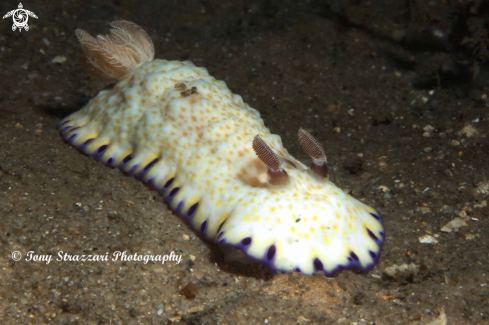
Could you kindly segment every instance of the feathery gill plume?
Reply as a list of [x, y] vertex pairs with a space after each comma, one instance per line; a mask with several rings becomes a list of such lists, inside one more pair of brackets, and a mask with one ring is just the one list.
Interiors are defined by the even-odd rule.
[[76, 29], [76, 34], [81, 44], [83, 50], [82, 61], [87, 72], [96, 77], [106, 80], [114, 80], [118, 81], [123, 79], [129, 75], [138, 67], [143, 63], [152, 61], [154, 58], [154, 49], [153, 42], [145, 31], [139, 26], [132, 22], [121, 20], [110, 23], [111, 27], [110, 34], [105, 36], [99, 35], [95, 38], [85, 31], [80, 29]]

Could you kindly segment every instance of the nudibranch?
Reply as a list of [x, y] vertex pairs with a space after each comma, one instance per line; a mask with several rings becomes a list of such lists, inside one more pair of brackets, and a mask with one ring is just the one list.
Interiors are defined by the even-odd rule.
[[301, 129], [298, 135], [300, 146], [313, 159], [310, 168], [297, 160], [283, 147], [280, 136], [271, 134], [257, 111], [244, 102], [240, 96], [232, 93], [223, 81], [218, 81], [208, 74], [207, 70], [187, 61], [154, 60], [154, 46], [146, 32], [136, 24], [125, 21], [114, 21], [109, 35], [94, 37], [82, 30], [76, 31], [84, 52], [82, 59], [88, 71], [95, 76], [117, 82], [112, 89], [100, 91], [85, 107], [63, 119], [59, 126], [63, 138], [82, 152], [111, 167], [116, 167], [141, 179], [163, 195], [169, 207], [188, 223], [201, 237], [213, 242], [231, 246], [273, 270], [282, 272], [295, 271], [305, 274], [320, 272], [330, 276], [343, 269], [370, 270], [378, 260], [385, 237], [383, 222], [377, 211], [345, 193], [329, 181], [326, 157], [323, 149], [312, 135]]

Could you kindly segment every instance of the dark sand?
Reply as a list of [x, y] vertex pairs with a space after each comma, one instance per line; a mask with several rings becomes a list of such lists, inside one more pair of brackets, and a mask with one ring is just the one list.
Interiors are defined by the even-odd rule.
[[[489, 114], [483, 65], [477, 78], [443, 79], [443, 61], [432, 59], [439, 50], [428, 47], [416, 49], [416, 36], [409, 46], [401, 42], [410, 20], [395, 21], [396, 13], [410, 12], [408, 7], [390, 8], [381, 1], [294, 2], [290, 1], [163, 1], [159, 3], [118, 1], [29, 1], [22, 4], [40, 18], [29, 18], [30, 31], [11, 31], [11, 17], [0, 22], [0, 324], [385, 324], [427, 324], [446, 312], [449, 324], [484, 324], [489, 314], [488, 288], [489, 184], [487, 177]], [[206, 69], [261, 113], [269, 129], [281, 136], [288, 151], [305, 162], [309, 161], [296, 142], [296, 131], [301, 127], [313, 133], [326, 149], [332, 182], [381, 212], [388, 232], [380, 263], [366, 275], [345, 271], [333, 278], [295, 274], [275, 274], [258, 265], [225, 264], [218, 248], [201, 240], [176, 215], [172, 214], [157, 193], [119, 171], [101, 165], [65, 143], [56, 129], [61, 118], [81, 108], [107, 84], [89, 77], [78, 62], [81, 51], [73, 30], [83, 28], [94, 34], [107, 33], [109, 22], [119, 19], [134, 21], [147, 31], [155, 43], [157, 59], [190, 60]], [[143, 254], [180, 254], [182, 263], [104, 262], [26, 262], [28, 251], [56, 256], [61, 251], [71, 254], [111, 254], [116, 251]], [[440, 229], [457, 216], [464, 226], [447, 234]], [[18, 2], [9, 0], [0, 3], [1, 15], [17, 7]], [[419, 237], [432, 235], [437, 244], [421, 243]], [[405, 272], [389, 272], [395, 264], [407, 268]], [[11, 258], [15, 250], [23, 254], [18, 263]], [[66, 57], [65, 63], [51, 63], [56, 56]], [[406, 33], [417, 36], [416, 27]], [[428, 8], [436, 11], [438, 0]]]

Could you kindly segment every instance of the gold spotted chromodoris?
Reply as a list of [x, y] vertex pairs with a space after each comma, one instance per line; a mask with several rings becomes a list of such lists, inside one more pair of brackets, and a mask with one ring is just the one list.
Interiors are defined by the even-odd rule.
[[312, 159], [312, 165], [308, 167], [290, 155], [284, 147], [279, 136], [271, 134], [257, 111], [244, 102], [240, 96], [232, 93], [223, 81], [218, 81], [208, 74], [207, 70], [187, 61], [154, 60], [154, 48], [150, 38], [138, 25], [125, 21], [114, 21], [110, 35], [94, 38], [83, 30], [76, 31], [84, 52], [83, 61], [89, 73], [99, 77], [118, 81], [112, 89], [102, 91], [82, 109], [61, 121], [59, 128], [64, 139], [84, 153], [112, 167], [117, 167], [143, 180], [163, 195], [171, 209], [177, 213], [200, 235], [210, 241], [239, 249], [249, 257], [277, 271], [296, 271], [306, 274], [321, 272], [331, 276], [341, 269], [370, 270], [378, 260], [385, 237], [384, 225], [377, 211], [345, 193], [328, 180], [326, 158], [323, 149], [311, 135], [303, 130], [299, 130], [299, 142]]

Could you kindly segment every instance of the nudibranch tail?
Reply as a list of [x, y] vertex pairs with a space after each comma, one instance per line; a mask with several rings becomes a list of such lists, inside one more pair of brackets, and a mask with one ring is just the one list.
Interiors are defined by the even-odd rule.
[[255, 152], [258, 157], [268, 168], [269, 183], [273, 185], [285, 185], [288, 181], [288, 174], [282, 166], [281, 162], [279, 158], [259, 135], [256, 135], [253, 141], [252, 146]]
[[154, 47], [152, 41], [146, 32], [139, 26], [131, 22], [121, 20], [112, 22], [110, 34], [105, 36], [99, 35], [95, 38], [85, 31], [80, 29], [75, 31], [83, 50], [82, 61], [88, 73], [101, 79], [114, 80], [118, 81], [124, 79], [143, 63], [152, 61], [154, 58]]
[[324, 150], [317, 140], [308, 132], [301, 128], [298, 132], [298, 136], [299, 142], [304, 151], [311, 157], [312, 163], [310, 169], [322, 178], [326, 178], [328, 175], [327, 159]]
[[321, 272], [330, 276], [343, 269], [370, 270], [378, 260], [385, 237], [384, 225], [377, 211], [342, 191], [327, 179], [326, 155], [317, 141], [304, 130], [299, 130], [299, 143], [314, 161], [310, 169], [288, 153], [279, 136], [270, 133], [257, 111], [245, 103], [240, 96], [232, 93], [223, 81], [218, 81], [205, 70], [188, 61], [153, 60], [153, 44], [138, 25], [120, 21], [112, 23], [111, 35], [95, 39], [83, 31], [76, 31], [93, 68], [108, 77], [122, 78], [113, 88], [103, 90], [83, 108], [67, 117], [59, 125], [60, 134], [68, 143], [107, 166], [116, 167], [140, 179], [158, 191], [165, 199], [169, 207], [192, 227], [202, 238], [239, 249], [249, 257], [276, 271], [298, 271], [304, 274]]

